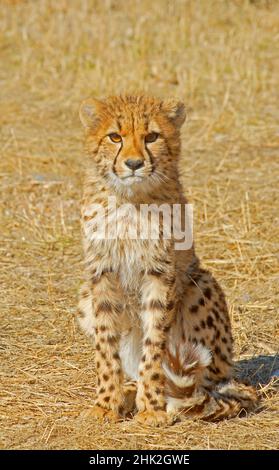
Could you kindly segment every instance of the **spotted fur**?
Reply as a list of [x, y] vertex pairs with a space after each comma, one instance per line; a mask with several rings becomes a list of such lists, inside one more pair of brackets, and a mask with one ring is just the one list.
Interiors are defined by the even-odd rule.
[[[82, 104], [80, 114], [86, 133], [86, 150], [89, 160], [82, 205], [82, 224], [84, 244], [86, 280], [80, 292], [79, 321], [83, 330], [95, 340], [95, 364], [97, 376], [97, 399], [90, 412], [95, 418], [116, 420], [124, 416], [126, 408], [125, 377], [135, 382], [133, 388], [138, 421], [146, 424], [163, 425], [171, 421], [177, 412], [214, 420], [234, 416], [243, 409], [250, 409], [256, 401], [255, 390], [232, 381], [232, 340], [230, 323], [224, 294], [212, 275], [201, 268], [193, 247], [183, 251], [175, 251], [173, 238], [153, 240], [129, 239], [127, 231], [135, 226], [135, 213], [127, 207], [118, 219], [118, 225], [122, 231], [122, 238], [97, 241], [94, 237], [94, 212], [91, 205], [98, 202], [108, 211], [108, 197], [115, 196], [118, 204], [132, 203], [137, 212], [140, 204], [186, 203], [178, 174], [177, 166], [180, 150], [180, 129], [185, 119], [185, 110], [182, 103], [169, 100], [165, 101], [145, 96], [121, 96], [108, 98], [102, 101], [91, 99]], [[128, 160], [135, 162], [136, 169], [131, 169], [127, 164]]]

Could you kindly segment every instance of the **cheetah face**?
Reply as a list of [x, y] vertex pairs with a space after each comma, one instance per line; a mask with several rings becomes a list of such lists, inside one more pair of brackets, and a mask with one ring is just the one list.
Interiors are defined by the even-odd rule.
[[92, 99], [86, 101], [81, 105], [80, 114], [81, 120], [86, 129], [87, 137], [87, 150], [98, 173], [117, 189], [128, 187], [148, 186], [153, 187], [167, 182], [174, 176], [180, 145], [179, 130], [185, 119], [185, 110], [183, 104], [171, 101], [162, 102], [156, 99], [143, 96], [126, 96], [124, 97], [113, 97], [103, 101]]

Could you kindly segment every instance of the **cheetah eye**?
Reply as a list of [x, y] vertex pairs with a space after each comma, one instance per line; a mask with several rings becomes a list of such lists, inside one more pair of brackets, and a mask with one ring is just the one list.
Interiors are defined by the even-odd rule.
[[122, 137], [118, 134], [116, 133], [113, 133], [109, 134], [109, 136], [110, 140], [114, 143], [118, 143], [122, 142]]
[[160, 135], [156, 132], [152, 132], [148, 134], [145, 137], [145, 142], [147, 143], [151, 143], [156, 141], [159, 136]]

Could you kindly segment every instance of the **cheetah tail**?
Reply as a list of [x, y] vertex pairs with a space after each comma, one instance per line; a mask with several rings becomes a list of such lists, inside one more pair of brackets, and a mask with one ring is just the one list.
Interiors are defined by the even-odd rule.
[[211, 361], [211, 355], [209, 350], [200, 344], [194, 345], [190, 342], [175, 348], [171, 345], [168, 347], [165, 360], [163, 364], [165, 375], [167, 406], [167, 412], [175, 412], [186, 406], [190, 408], [200, 404], [202, 397], [197, 395], [197, 391], [205, 381], [207, 368]]
[[177, 413], [191, 417], [196, 417], [208, 421], [217, 421], [224, 418], [231, 418], [237, 416], [243, 411], [250, 411], [256, 408], [258, 404], [258, 398], [254, 388], [240, 383], [232, 379], [218, 384], [213, 384], [206, 379], [206, 370], [211, 361], [210, 351], [201, 345], [196, 346], [191, 344], [176, 350], [167, 351], [167, 356], [164, 366], [166, 381], [167, 409], [168, 413]]
[[204, 392], [205, 399], [202, 407], [198, 411], [202, 419], [208, 421], [218, 421], [224, 418], [233, 418], [243, 413], [255, 410], [259, 404], [259, 398], [256, 391], [252, 386], [248, 386], [233, 379], [231, 379], [226, 382], [221, 383], [214, 386], [210, 389], [206, 388]]

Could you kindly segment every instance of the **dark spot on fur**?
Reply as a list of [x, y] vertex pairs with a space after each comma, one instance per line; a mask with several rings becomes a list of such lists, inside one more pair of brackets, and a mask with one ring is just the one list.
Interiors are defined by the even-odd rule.
[[215, 315], [216, 319], [219, 320], [220, 318], [219, 312], [214, 308], [212, 310]]
[[111, 303], [107, 301], [102, 301], [104, 302], [101, 302], [97, 305], [95, 311], [97, 316], [100, 312], [111, 313], [113, 312], [112, 304]]
[[102, 399], [107, 403], [109, 402], [110, 398], [111, 397], [107, 396]]
[[158, 353], [156, 354], [154, 354], [153, 358], [152, 356], [153, 361], [158, 361], [156, 360], [160, 359], [161, 355]]
[[149, 271], [148, 270], [147, 274], [153, 276], [157, 277], [161, 277], [164, 273], [162, 271], [158, 271], [158, 270], [153, 269]]
[[105, 374], [103, 374], [103, 379], [104, 381], [108, 381], [109, 380], [109, 376]]
[[222, 353], [221, 355], [220, 353], [220, 359], [228, 364], [230, 364], [230, 361], [229, 363], [228, 359], [226, 355]]
[[108, 343], [111, 344], [115, 344], [117, 341], [117, 337], [115, 336], [111, 336], [113, 335], [107, 337], [107, 339]]
[[169, 303], [168, 301], [167, 307], [168, 312], [169, 311], [173, 309], [175, 304], [174, 301], [170, 301]]
[[214, 367], [210, 366], [208, 368], [210, 372], [211, 372], [215, 375], [221, 374], [219, 373], [221, 372], [220, 369], [218, 367]]
[[197, 312], [199, 308], [199, 306], [198, 305], [195, 305], [191, 306], [189, 310], [190, 310], [191, 313], [197, 313]]
[[204, 295], [210, 300], [212, 295], [212, 292], [210, 288], [208, 286], [204, 291]]
[[107, 268], [103, 270], [101, 274], [102, 275], [109, 273], [112, 273], [113, 272], [112, 268]]
[[228, 343], [227, 342], [227, 339], [224, 337], [221, 338], [221, 339], [224, 344]]
[[145, 346], [150, 346], [152, 343], [151, 339], [149, 338], [148, 337], [145, 341]]
[[198, 332], [200, 331], [200, 328], [197, 326], [195, 326], [194, 329], [197, 333]]
[[112, 383], [109, 387], [109, 391], [111, 392], [115, 390], [115, 387]]
[[151, 376], [151, 380], [156, 381], [160, 379], [160, 375], [157, 373], [155, 373]]
[[[100, 277], [93, 274], [91, 277], [91, 281], [92, 285], [95, 285], [99, 283], [100, 279]], [[90, 269], [90, 264], [89, 267]]]
[[157, 300], [152, 300], [149, 305], [150, 310], [151, 309], [160, 310], [164, 310], [165, 308], [165, 306], [161, 301]]
[[205, 329], [206, 325], [205, 326], [205, 322], [203, 319], [200, 324], [201, 326], [201, 328]]
[[207, 318], [207, 324], [208, 328], [211, 328], [215, 326], [213, 320], [213, 318], [209, 315]]
[[83, 290], [85, 291], [82, 291], [81, 296], [83, 298], [88, 298], [90, 294], [89, 293], [87, 290]]
[[215, 350], [215, 352], [218, 356], [221, 352], [220, 347], [218, 346], [216, 346], [214, 352]]
[[208, 370], [214, 374], [216, 374], [216, 369], [211, 366], [208, 366]]
[[199, 305], [204, 306], [205, 305], [205, 301], [204, 298], [200, 298], [199, 301]]
[[163, 406], [155, 405], [154, 407], [154, 411], [165, 411], [165, 406]]
[[80, 318], [85, 318], [86, 315], [85, 314], [81, 309], [77, 309], [77, 316]]

